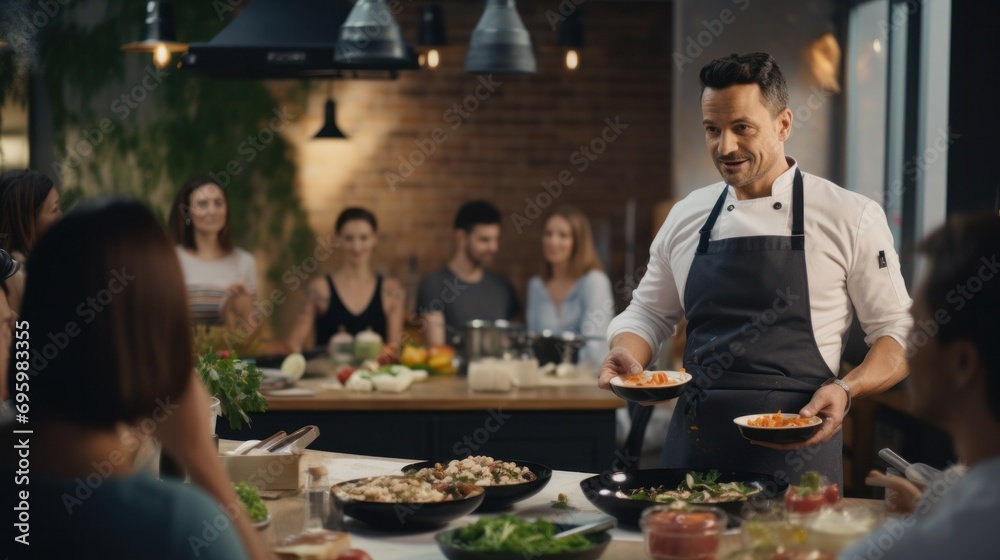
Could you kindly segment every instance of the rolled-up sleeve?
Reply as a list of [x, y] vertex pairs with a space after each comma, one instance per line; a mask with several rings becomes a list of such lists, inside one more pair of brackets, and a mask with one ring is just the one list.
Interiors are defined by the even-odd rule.
[[875, 202], [869, 202], [864, 208], [855, 240], [854, 256], [847, 280], [848, 293], [861, 325], [866, 334], [865, 342], [870, 346], [879, 338], [890, 337], [896, 340], [903, 348], [907, 349], [907, 336], [913, 321], [909, 312], [911, 301], [901, 274], [899, 261], [884, 212]]
[[669, 250], [667, 244], [668, 221], [659, 231], [651, 246], [649, 262], [645, 273], [632, 295], [632, 300], [626, 309], [612, 320], [608, 328], [607, 337], [609, 345], [615, 336], [622, 333], [631, 333], [641, 337], [655, 354], [661, 342], [674, 333], [677, 325], [684, 313], [678, 290], [669, 260]]

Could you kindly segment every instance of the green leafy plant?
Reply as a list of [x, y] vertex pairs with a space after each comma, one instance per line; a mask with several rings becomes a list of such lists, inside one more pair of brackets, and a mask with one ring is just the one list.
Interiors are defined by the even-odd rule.
[[250, 424], [249, 412], [266, 412], [268, 402], [259, 390], [263, 375], [255, 365], [240, 360], [235, 352], [225, 358], [214, 352], [209, 352], [199, 357], [196, 370], [210, 392], [220, 400], [224, 416], [228, 419], [230, 427], [234, 429], [241, 429], [244, 422]]
[[595, 546], [594, 541], [582, 534], [573, 535], [557, 540], [553, 538], [557, 528], [550, 522], [545, 520], [528, 521], [506, 515], [493, 518], [484, 518], [461, 529], [452, 534], [450, 543], [457, 548], [474, 552], [520, 554], [527, 558], [532, 556], [588, 550]]
[[268, 516], [268, 511], [260, 496], [258, 489], [256, 487], [245, 482], [234, 483], [235, 491], [242, 502], [251, 520], [258, 522], [265, 520]]

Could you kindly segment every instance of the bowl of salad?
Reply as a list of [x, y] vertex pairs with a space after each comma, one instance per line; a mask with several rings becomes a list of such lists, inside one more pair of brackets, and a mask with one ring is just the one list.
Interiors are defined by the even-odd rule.
[[620, 523], [638, 527], [642, 511], [653, 505], [680, 503], [694, 505], [708, 505], [719, 507], [731, 516], [731, 523], [743, 516], [746, 506], [766, 507], [780, 498], [789, 485], [768, 474], [738, 471], [718, 471], [698, 472], [685, 469], [644, 469], [631, 472], [606, 473], [585, 479], [580, 483], [583, 493], [592, 504], [602, 511], [617, 518]]
[[572, 528], [541, 519], [530, 521], [507, 515], [496, 517], [485, 517], [467, 526], [442, 532], [436, 536], [436, 541], [443, 554], [450, 560], [523, 560], [527, 558], [534, 560], [595, 560], [602, 555], [612, 538], [607, 532], [572, 535], [558, 539], [553, 538], [558, 532]]
[[428, 461], [406, 465], [402, 470], [405, 474], [423, 479], [433, 483], [466, 483], [484, 487], [485, 497], [477, 511], [495, 511], [505, 509], [540, 492], [551, 479], [552, 469], [541, 464], [524, 461], [504, 461], [485, 456], [471, 456], [466, 458], [440, 462]]

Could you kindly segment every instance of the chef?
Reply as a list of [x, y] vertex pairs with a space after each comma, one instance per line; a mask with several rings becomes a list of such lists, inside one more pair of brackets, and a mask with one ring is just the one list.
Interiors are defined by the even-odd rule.
[[[801, 473], [815, 469], [839, 484], [842, 480], [842, 422], [852, 399], [886, 390], [907, 376], [904, 344], [911, 323], [910, 304], [884, 213], [876, 202], [802, 170], [783, 148], [794, 121], [784, 78], [773, 57], [763, 52], [714, 59], [700, 71], [703, 125], [707, 149], [724, 181], [697, 190], [675, 205], [652, 243], [648, 267], [627, 309], [613, 320], [607, 334], [611, 350], [602, 367], [599, 383], [605, 389], [614, 376], [641, 371], [653, 361], [654, 352], [685, 315], [688, 320], [684, 367], [694, 378], [677, 402], [660, 461], [664, 468], [739, 470], [766, 473], [797, 484]], [[777, 445], [744, 440], [732, 420], [738, 416], [780, 411], [824, 418], [821, 429], [805, 443]], [[838, 380], [839, 362], [853, 313], [857, 314], [871, 348], [861, 365]]]

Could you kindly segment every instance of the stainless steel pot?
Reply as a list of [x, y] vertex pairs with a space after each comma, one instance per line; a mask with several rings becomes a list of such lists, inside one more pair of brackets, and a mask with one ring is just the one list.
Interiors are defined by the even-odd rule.
[[517, 336], [523, 331], [523, 327], [505, 320], [490, 321], [480, 320], [474, 320], [467, 323], [464, 328], [461, 347], [465, 365], [476, 359], [488, 357], [502, 358], [505, 353], [513, 350]]

